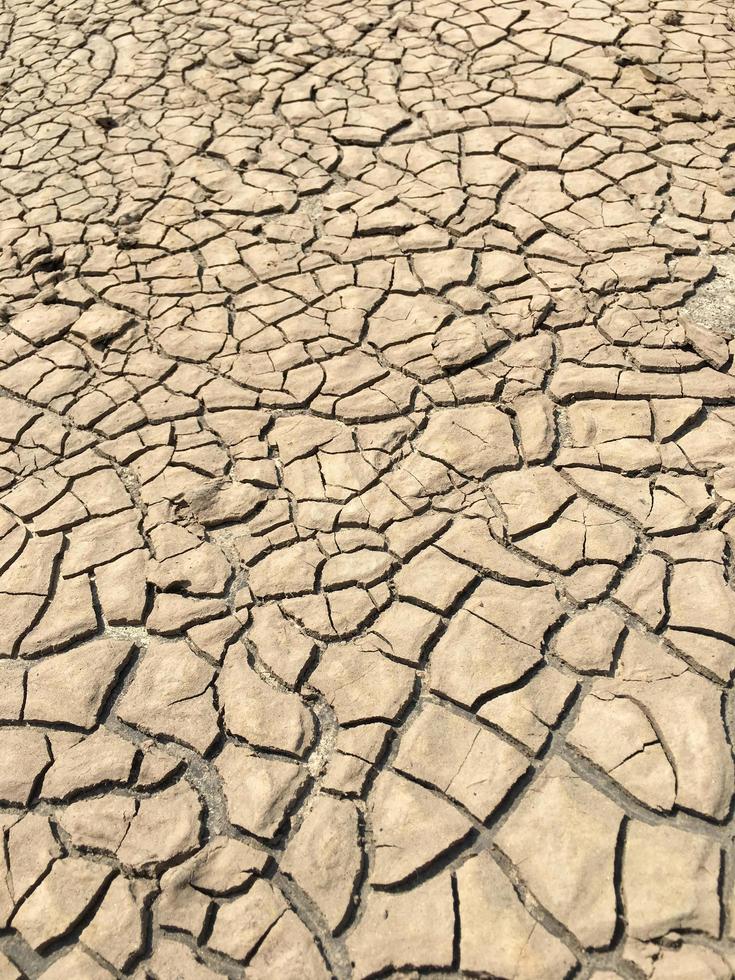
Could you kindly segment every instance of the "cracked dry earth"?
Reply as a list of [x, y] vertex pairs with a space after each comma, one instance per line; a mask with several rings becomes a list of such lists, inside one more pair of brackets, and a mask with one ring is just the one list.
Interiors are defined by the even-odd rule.
[[735, 15], [725, 0], [437, 0], [281, 0], [7, 0], [1, 13], [0, 232], [2, 243], [0, 351], [0, 979], [317, 980], [403, 975], [549, 980], [728, 980], [735, 970], [735, 872], [733, 865], [735, 598], [730, 582], [735, 521], [735, 171]]

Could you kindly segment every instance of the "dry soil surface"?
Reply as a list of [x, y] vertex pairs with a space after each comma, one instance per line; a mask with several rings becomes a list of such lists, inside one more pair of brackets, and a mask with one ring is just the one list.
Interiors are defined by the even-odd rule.
[[232, 0], [6, 0], [0, 13], [0, 804], [0, 979], [314, 980], [431, 975], [536, 980], [729, 980], [735, 966], [733, 699], [735, 599], [731, 583], [735, 517], [735, 171], [735, 20], [732, 4], [715, 0], [439, 0]]

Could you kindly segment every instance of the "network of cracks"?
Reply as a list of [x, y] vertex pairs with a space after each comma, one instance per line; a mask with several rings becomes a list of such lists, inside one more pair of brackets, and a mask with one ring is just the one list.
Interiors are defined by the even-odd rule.
[[538, 980], [729, 980], [735, 970], [735, 876], [733, 861], [735, 598], [730, 584], [735, 533], [735, 17], [725, 0], [394, 0], [6, 0], [0, 20], [0, 979], [65, 980], [316, 980], [423, 975]]

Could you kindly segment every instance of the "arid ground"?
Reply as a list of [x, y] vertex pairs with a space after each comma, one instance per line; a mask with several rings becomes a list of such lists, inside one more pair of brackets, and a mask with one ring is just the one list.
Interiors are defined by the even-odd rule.
[[724, 0], [343, 0], [5, 0], [0, 13], [0, 730], [0, 980], [312, 980], [442, 976], [538, 980], [729, 980], [735, 969], [734, 769], [735, 319], [735, 7]]

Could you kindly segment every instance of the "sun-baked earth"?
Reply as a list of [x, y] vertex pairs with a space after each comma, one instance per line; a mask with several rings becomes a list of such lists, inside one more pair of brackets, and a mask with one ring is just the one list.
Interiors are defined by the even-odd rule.
[[400, 974], [533, 980], [729, 980], [735, 967], [735, 876], [733, 857], [735, 598], [730, 582], [735, 526], [735, 170], [735, 13], [725, 0], [517, 0], [344, 0], [7, 0], [0, 15], [0, 722], [0, 979], [89, 980], [343, 980]]

